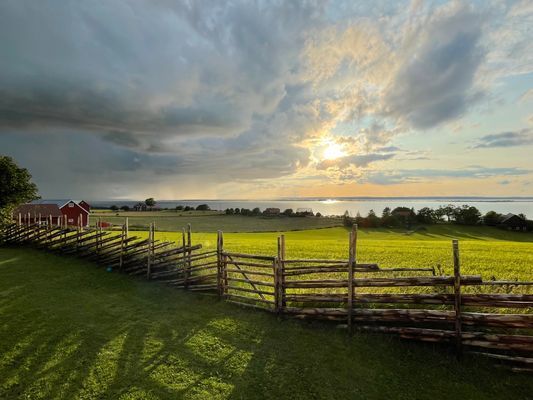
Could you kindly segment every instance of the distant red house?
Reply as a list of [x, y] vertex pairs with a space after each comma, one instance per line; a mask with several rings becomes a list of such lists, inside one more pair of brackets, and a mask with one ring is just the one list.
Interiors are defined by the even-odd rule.
[[81, 216], [81, 226], [88, 226], [89, 224], [90, 205], [84, 201], [69, 200], [69, 201], [65, 203], [59, 207], [61, 213], [67, 217], [67, 225], [77, 225], [79, 216]]

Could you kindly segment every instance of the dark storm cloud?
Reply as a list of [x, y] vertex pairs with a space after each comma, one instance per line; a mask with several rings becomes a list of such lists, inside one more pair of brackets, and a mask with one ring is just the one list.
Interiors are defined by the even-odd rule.
[[0, 4], [0, 126], [4, 129], [37, 126], [60, 126], [104, 133], [104, 137], [115, 143], [145, 149], [166, 149], [159, 142], [181, 135], [234, 135], [250, 127], [254, 117], [272, 113], [286, 94], [286, 85], [297, 68], [297, 56], [304, 39], [302, 32], [316, 20], [319, 8], [310, 3], [287, 3], [269, 4], [202, 2], [112, 2], [44, 1], [40, 2], [8, 1]]
[[405, 49], [405, 61], [394, 80], [386, 97], [386, 108], [390, 114], [403, 118], [415, 128], [420, 129], [430, 128], [464, 114], [471, 104], [479, 98], [480, 94], [472, 92], [475, 75], [485, 56], [485, 52], [480, 46], [482, 22], [480, 15], [473, 12], [466, 6], [453, 13], [438, 13], [427, 22], [427, 30], [418, 32], [413, 44]]
[[479, 138], [476, 144], [470, 147], [475, 149], [482, 148], [496, 148], [509, 147], [524, 146], [533, 144], [533, 140], [532, 129], [522, 129], [522, 130], [515, 132], [512, 131], [495, 134], [486, 135]]

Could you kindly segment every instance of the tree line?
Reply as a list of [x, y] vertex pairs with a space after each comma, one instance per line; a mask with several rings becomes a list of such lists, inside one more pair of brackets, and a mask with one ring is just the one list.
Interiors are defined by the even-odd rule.
[[[467, 205], [455, 206], [451, 204], [437, 208], [424, 207], [415, 212], [415, 208], [401, 207], [397, 207], [392, 210], [387, 206], [379, 217], [372, 209], [365, 218], [358, 213], [354, 218], [346, 211], [343, 217], [344, 225], [349, 226], [356, 224], [362, 227], [405, 227], [409, 228], [416, 224], [430, 225], [445, 222], [461, 225], [478, 225], [497, 226], [502, 222], [503, 215], [494, 211], [490, 211], [483, 215], [476, 207]], [[522, 219], [526, 220], [525, 214], [518, 214]]]

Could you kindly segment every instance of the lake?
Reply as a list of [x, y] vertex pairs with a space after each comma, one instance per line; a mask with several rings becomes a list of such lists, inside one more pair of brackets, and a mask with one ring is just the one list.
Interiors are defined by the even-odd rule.
[[[365, 217], [372, 208], [379, 216], [385, 207], [395, 208], [401, 206], [418, 209], [425, 207], [437, 208], [449, 204], [460, 206], [466, 204], [477, 207], [483, 213], [492, 210], [503, 214], [510, 213], [522, 213], [529, 217], [533, 217], [533, 198], [509, 198], [451, 197], [400, 198], [396, 197], [384, 198], [360, 197], [362, 198], [331, 198], [264, 200], [162, 200], [157, 202], [157, 206], [163, 208], [174, 208], [179, 205], [195, 207], [200, 204], [208, 204], [213, 210], [223, 210], [227, 208], [246, 208], [251, 209], [258, 207], [262, 210], [273, 207], [283, 210], [291, 207], [295, 211], [300, 208], [310, 208], [314, 213], [319, 212], [324, 215], [342, 215], [346, 210], [354, 217], [358, 212]], [[112, 205], [120, 206], [125, 205], [132, 206], [140, 201], [114, 200], [97, 200], [90, 203], [95, 207], [108, 207]]]

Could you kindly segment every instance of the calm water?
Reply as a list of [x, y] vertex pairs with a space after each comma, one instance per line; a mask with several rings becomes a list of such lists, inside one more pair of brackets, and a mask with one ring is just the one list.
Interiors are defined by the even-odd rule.
[[[179, 205], [195, 207], [200, 204], [208, 204], [213, 210], [223, 210], [227, 208], [247, 208], [252, 209], [258, 206], [261, 210], [272, 207], [283, 209], [291, 208], [295, 211], [299, 208], [310, 208], [314, 213], [319, 212], [324, 215], [342, 215], [347, 210], [350, 214], [355, 216], [358, 212], [364, 216], [372, 209], [379, 215], [385, 207], [394, 208], [400, 206], [412, 207], [416, 210], [425, 207], [437, 208], [449, 204], [457, 206], [466, 204], [477, 207], [483, 213], [492, 210], [503, 214], [508, 213], [523, 213], [529, 217], [533, 217], [533, 198], [348, 198], [340, 199], [298, 199], [276, 200], [172, 200], [158, 201], [157, 206], [164, 208], [173, 208]], [[114, 204], [120, 206], [125, 205], [132, 206], [139, 201], [104, 200], [104, 201], [91, 201], [92, 206], [108, 207]]]

